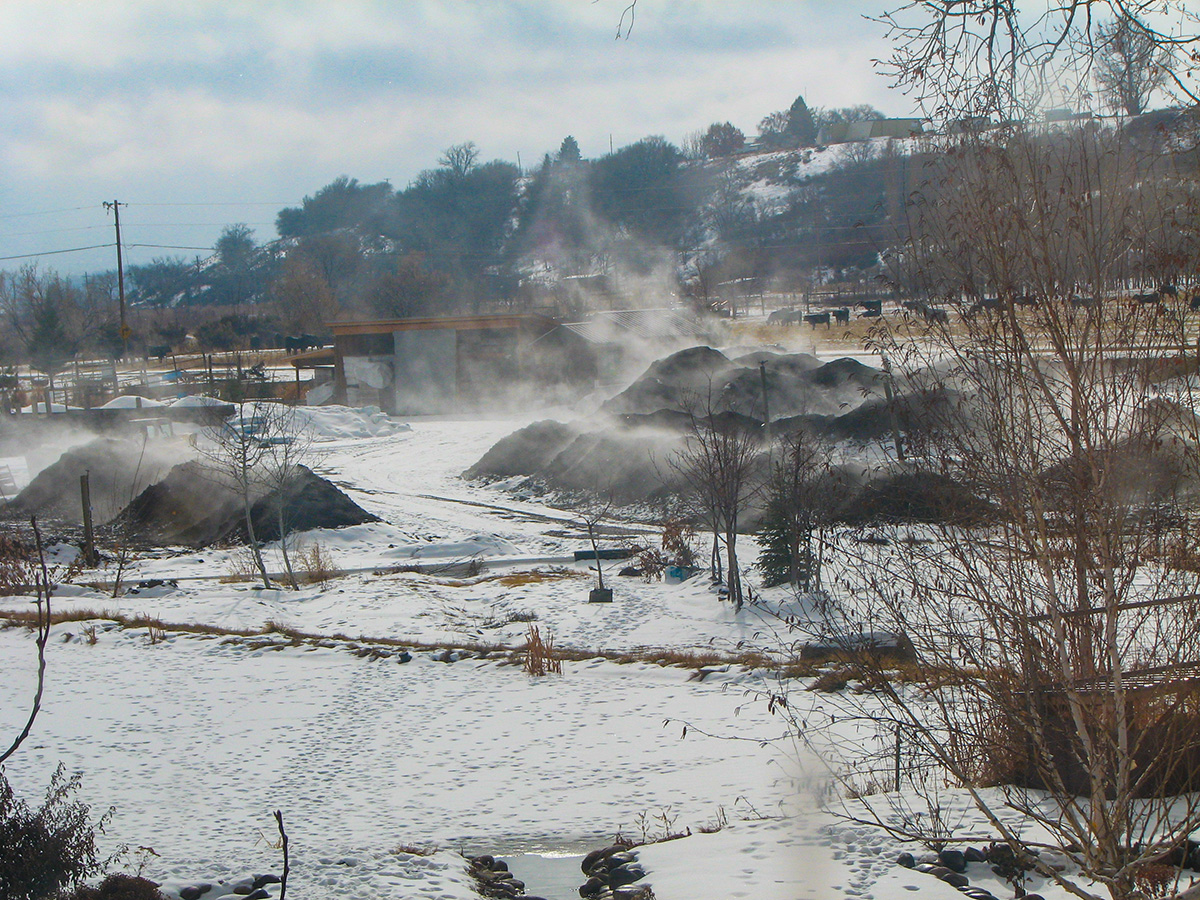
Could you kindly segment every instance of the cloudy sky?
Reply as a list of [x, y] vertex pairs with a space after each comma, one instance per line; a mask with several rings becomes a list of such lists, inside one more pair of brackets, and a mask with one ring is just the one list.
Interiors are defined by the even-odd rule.
[[[387, 180], [400, 188], [451, 144], [475, 140], [484, 160], [498, 158], [530, 165], [572, 133], [586, 156], [597, 156], [652, 133], [676, 141], [714, 121], [730, 120], [751, 136], [761, 118], [803, 94], [811, 106], [874, 105], [892, 115], [912, 114], [912, 104], [872, 70], [872, 60], [888, 53], [882, 27], [863, 19], [887, 4], [865, 0], [639, 0], [630, 38], [613, 40], [627, 0], [312, 0], [4, 0], [0, 5], [0, 113], [0, 258], [111, 243], [112, 223], [101, 202], [119, 198], [128, 262], [204, 253], [226, 223], [248, 222], [261, 242], [273, 238], [275, 214], [343, 174], [368, 182]], [[114, 267], [112, 247], [39, 257], [38, 265], [70, 274]], [[13, 268], [29, 260], [6, 259], [0, 268]]]

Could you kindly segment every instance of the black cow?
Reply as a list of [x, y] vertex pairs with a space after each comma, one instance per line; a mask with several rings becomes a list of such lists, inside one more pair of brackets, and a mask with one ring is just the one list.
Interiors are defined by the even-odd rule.
[[1136, 303], [1148, 305], [1158, 305], [1168, 296], [1173, 298], [1177, 297], [1177, 289], [1172, 283], [1165, 283], [1157, 290], [1151, 293], [1134, 294], [1131, 299]]
[[881, 317], [882, 313], [882, 300], [865, 300], [861, 301], [857, 304], [863, 308], [862, 317], [866, 317], [870, 318]]
[[171, 353], [171, 347], [168, 345], [155, 345], [146, 347], [146, 359], [154, 358], [161, 363], [165, 357]]
[[848, 325], [850, 316], [849, 309], [847, 308], [840, 308], [832, 311], [833, 318], [836, 323], [840, 325]]
[[928, 323], [948, 323], [949, 319], [948, 312], [944, 309], [926, 306], [921, 312]]
[[818, 324], [822, 324], [828, 327], [831, 325], [831, 317], [829, 312], [824, 312], [820, 313], [811, 313], [803, 316], [803, 321], [815, 329]]
[[287, 336], [284, 340], [284, 349], [287, 354], [302, 353], [310, 349], [320, 348], [324, 345], [324, 341], [320, 338], [316, 336], [308, 334], [302, 334], [295, 336]]
[[1098, 308], [1099, 304], [1099, 298], [1095, 297], [1081, 297], [1077, 295], [1071, 295], [1069, 298], [1070, 305], [1077, 308], [1090, 309]]

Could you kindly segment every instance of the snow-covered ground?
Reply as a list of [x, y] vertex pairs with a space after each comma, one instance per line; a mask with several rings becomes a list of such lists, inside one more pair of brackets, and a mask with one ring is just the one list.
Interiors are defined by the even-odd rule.
[[[284, 811], [293, 851], [292, 892], [303, 898], [472, 898], [475, 890], [459, 851], [506, 856], [531, 893], [563, 900], [571, 891], [539, 885], [533, 854], [568, 858], [605, 845], [618, 833], [635, 839], [691, 830], [692, 836], [639, 849], [658, 900], [829, 898], [961, 897], [947, 885], [893, 864], [900, 847], [883, 833], [836, 817], [825, 804], [832, 795], [822, 766], [785, 739], [783, 723], [755, 698], [761, 675], [733, 665], [694, 669], [605, 660], [598, 653], [653, 648], [732, 651], [740, 644], [770, 645], [773, 619], [754, 606], [737, 613], [700, 577], [675, 585], [607, 575], [616, 593], [612, 605], [586, 603], [593, 575], [571, 555], [589, 545], [572, 513], [458, 477], [501, 436], [556, 411], [497, 419], [424, 418], [363, 437], [352, 410], [321, 412], [318, 467], [382, 522], [309, 535], [350, 575], [294, 592], [225, 578], [244, 564], [233, 551], [178, 552], [134, 561], [125, 583], [166, 581], [113, 598], [103, 590], [67, 585], [55, 600], [57, 608], [139, 613], [171, 621], [254, 631], [270, 622], [329, 638], [297, 645], [275, 631], [247, 638], [122, 629], [102, 620], [57, 625], [50, 645], [48, 690], [32, 738], [7, 765], [6, 774], [23, 796], [35, 797], [59, 762], [84, 774], [82, 795], [97, 808], [115, 807], [105, 842], [154, 848], [145, 873], [169, 885], [279, 869], [271, 811]], [[531, 623], [561, 646], [598, 654], [564, 664], [562, 674], [533, 678], [501, 654], [400, 653], [371, 639], [397, 639], [446, 644], [520, 646]], [[22, 629], [0, 631], [0, 735], [13, 735], [26, 714], [34, 675], [32, 637]], [[471, 578], [392, 567], [472, 558], [488, 564]], [[971, 880], [1007, 897], [997, 878]], [[7, 598], [0, 608], [28, 608], [29, 598]], [[112, 567], [77, 579], [112, 580]]]

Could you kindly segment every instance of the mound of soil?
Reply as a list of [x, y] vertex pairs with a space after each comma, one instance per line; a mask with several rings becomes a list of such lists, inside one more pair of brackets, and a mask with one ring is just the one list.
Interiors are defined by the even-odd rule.
[[[200, 547], [220, 543], [246, 541], [246, 534], [242, 499], [234, 486], [211, 469], [194, 460], [175, 467], [164, 480], [147, 487], [112, 523], [130, 535], [154, 543]], [[331, 483], [301, 466], [298, 476], [284, 489], [285, 528], [288, 532], [318, 528], [335, 528], [375, 521], [376, 517], [362, 509]], [[275, 491], [255, 497], [251, 510], [256, 535], [261, 541], [279, 538], [278, 513], [281, 492]]]
[[41, 471], [8, 505], [11, 512], [77, 524], [82, 524], [80, 477], [88, 472], [93, 521], [101, 525], [116, 516], [131, 498], [159, 479], [186, 456], [187, 451], [170, 444], [145, 444], [141, 441], [103, 437], [67, 450], [52, 464]]
[[964, 486], [941, 474], [924, 472], [906, 472], [882, 476], [871, 481], [851, 496], [837, 512], [835, 518], [844, 524], [857, 525], [910, 522], [951, 523], [965, 526], [981, 523], [995, 518], [995, 509]]
[[741, 369], [718, 351], [709, 347], [693, 347], [675, 353], [651, 364], [647, 371], [624, 391], [603, 404], [602, 411], [612, 414], [635, 413], [650, 413], [662, 409], [682, 410], [687, 403], [706, 398], [711, 388], [715, 397], [730, 374]]
[[682, 444], [677, 437], [657, 430], [645, 429], [616, 429], [611, 431], [582, 434], [561, 451], [550, 464], [537, 474], [550, 486], [563, 491], [596, 493], [624, 504], [643, 502], [654, 498], [668, 488], [677, 487], [677, 476], [666, 461]]
[[653, 364], [636, 382], [601, 407], [606, 412], [616, 415], [649, 415], [661, 410], [702, 412], [709, 406], [736, 411], [747, 416], [763, 419], [763, 376], [765, 371], [771, 418], [801, 415], [838, 415], [882, 394], [881, 372], [851, 359], [839, 359], [822, 365], [817, 358], [808, 354], [778, 354], [763, 351], [744, 355], [732, 361], [709, 347], [697, 347], [675, 353]]
[[546, 468], [563, 449], [582, 433], [578, 427], [550, 420], [542, 420], [520, 429], [497, 442], [483, 457], [463, 474], [468, 478], [506, 478], [515, 476], [536, 474]]

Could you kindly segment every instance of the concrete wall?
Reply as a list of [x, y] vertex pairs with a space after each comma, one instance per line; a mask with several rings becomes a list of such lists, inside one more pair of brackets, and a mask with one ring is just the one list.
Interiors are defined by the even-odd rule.
[[457, 400], [457, 332], [453, 329], [424, 329], [394, 332], [395, 351], [394, 374], [395, 412], [401, 415], [445, 412], [455, 407]]

